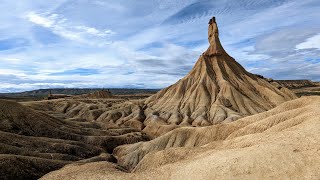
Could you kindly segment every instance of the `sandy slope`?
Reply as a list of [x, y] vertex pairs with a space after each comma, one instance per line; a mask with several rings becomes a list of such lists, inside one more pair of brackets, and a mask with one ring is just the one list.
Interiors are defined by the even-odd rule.
[[194, 128], [181, 128], [174, 130], [167, 134], [157, 138], [149, 142], [141, 143], [119, 147], [116, 153], [129, 162], [133, 162], [129, 159], [138, 159], [144, 157], [136, 167], [132, 173], [125, 173], [119, 170], [116, 165], [108, 163], [91, 163], [80, 165], [67, 166], [57, 171], [52, 172], [43, 177], [43, 179], [71, 179], [71, 177], [77, 179], [99, 179], [103, 178], [108, 179], [320, 179], [320, 97], [312, 96], [314, 97], [304, 97], [284, 103], [277, 107], [269, 111], [244, 118], [234, 122], [211, 126], [202, 128], [202, 131], [198, 131]]

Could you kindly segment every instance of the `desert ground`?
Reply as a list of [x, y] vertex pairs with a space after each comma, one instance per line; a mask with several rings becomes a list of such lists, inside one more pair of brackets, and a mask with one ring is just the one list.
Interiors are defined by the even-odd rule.
[[[72, 93], [67, 94], [61, 90], [56, 94], [44, 90], [12, 95], [8, 94], [0, 96], [0, 175], [1, 179], [148, 179], [316, 179], [320, 179], [320, 95], [320, 83], [307, 80], [275, 80], [248, 72], [224, 50], [219, 39], [219, 30], [214, 16], [208, 23], [208, 35], [209, 47], [199, 58], [192, 70], [176, 83], [161, 90], [143, 90], [111, 91], [100, 89], [80, 92], [74, 88]], [[33, 95], [41, 92], [41, 96]], [[45, 100], [43, 94], [47, 95]]]

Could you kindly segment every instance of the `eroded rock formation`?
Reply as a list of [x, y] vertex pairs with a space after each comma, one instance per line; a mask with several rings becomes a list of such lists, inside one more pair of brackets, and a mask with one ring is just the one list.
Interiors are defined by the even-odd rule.
[[209, 21], [208, 34], [209, 48], [202, 54], [191, 71], [183, 78], [176, 83], [162, 90], [156, 94], [150, 97], [138, 107], [130, 109], [135, 109], [134, 114], [124, 115], [122, 108], [107, 112], [109, 118], [113, 116], [109, 114], [122, 114], [118, 119], [109, 119], [117, 124], [120, 124], [129, 121], [136, 125], [138, 124], [146, 132], [154, 136], [158, 136], [179, 126], [205, 126], [225, 122], [233, 121], [241, 117], [254, 114], [268, 110], [288, 100], [297, 98], [289, 89], [276, 87], [271, 83], [265, 80], [248, 72], [230, 56], [229, 56], [220, 43], [218, 27], [214, 17]]
[[286, 101], [296, 98], [295, 94], [286, 88], [276, 83], [269, 81], [262, 77], [257, 76], [248, 72], [227, 53], [222, 46], [219, 39], [219, 32], [215, 17], [209, 20], [208, 35], [209, 47], [199, 58], [192, 70], [183, 78], [174, 84], [160, 91], [156, 94], [144, 100], [133, 100], [115, 104], [110, 107], [103, 105], [93, 109], [92, 108], [78, 109], [83, 106], [67, 106], [65, 112], [68, 114], [72, 113], [75, 117], [84, 117], [89, 114], [93, 115], [91, 119], [103, 124], [107, 127], [131, 127], [139, 129], [153, 137], [157, 137], [178, 127], [187, 126], [206, 126], [224, 122], [228, 122], [236, 120], [242, 117], [266, 111]]

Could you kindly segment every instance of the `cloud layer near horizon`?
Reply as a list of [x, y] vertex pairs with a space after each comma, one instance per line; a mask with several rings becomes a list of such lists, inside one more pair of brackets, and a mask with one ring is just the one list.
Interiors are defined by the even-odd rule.
[[320, 82], [320, 20], [320, 2], [316, 0], [243, 0], [239, 1], [223, 0], [212, 1], [206, 0], [186, 0], [182, 1], [162, 0], [143, 0], [139, 1], [129, 0], [58, 0], [54, 1], [30, 0], [15, 2], [4, 0], [1, 7], [0, 48], [0, 92], [8, 92], [21, 91], [42, 88], [65, 87], [119, 87], [142, 88], [163, 88], [173, 83], [188, 73], [199, 56], [207, 47], [207, 22], [210, 17], [216, 16], [220, 30], [220, 38], [226, 50], [232, 56], [250, 72], [277, 79], [309, 79]]

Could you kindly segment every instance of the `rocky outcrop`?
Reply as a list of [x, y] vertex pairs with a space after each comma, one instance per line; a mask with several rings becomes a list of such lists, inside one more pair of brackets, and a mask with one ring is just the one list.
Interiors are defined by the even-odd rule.
[[295, 98], [295, 95], [286, 88], [281, 89], [275, 87], [263, 78], [260, 78], [249, 73], [238, 63], [231, 57], [227, 53], [222, 46], [219, 39], [219, 31], [214, 17], [209, 21], [208, 40], [210, 44], [209, 48], [203, 53], [190, 73], [173, 85], [161, 91], [147, 99], [145, 103], [148, 108], [146, 111], [149, 117], [159, 119], [169, 124], [179, 124], [197, 126], [202, 126], [214, 124], [226, 121], [233, 121], [241, 117], [254, 114], [268, 110], [281, 103]]
[[105, 121], [111, 121], [121, 125], [131, 120], [131, 124], [139, 124], [141, 128], [150, 135], [158, 136], [180, 126], [206, 126], [223, 122], [230, 122], [245, 116], [254, 114], [269, 110], [277, 105], [289, 100], [296, 98], [295, 94], [286, 88], [282, 88], [276, 87], [263, 78], [254, 75], [248, 72], [227, 53], [222, 46], [219, 37], [219, 32], [217, 24], [214, 17], [209, 21], [208, 34], [209, 47], [199, 58], [192, 70], [183, 78], [174, 84], [162, 90], [145, 100], [140, 106], [136, 103], [132, 104], [137, 107], [131, 109], [133, 113], [123, 114], [123, 108], [119, 108], [105, 113], [109, 114], [103, 117], [116, 117], [111, 114], [118, 114], [122, 117], [116, 116], [118, 119], [112, 119], [101, 118]]
[[98, 90], [100, 91], [96, 91], [88, 94], [78, 95], [80, 96], [76, 96], [73, 98], [87, 98], [94, 99], [107, 98], [111, 98], [113, 97], [112, 93], [108, 90]]

